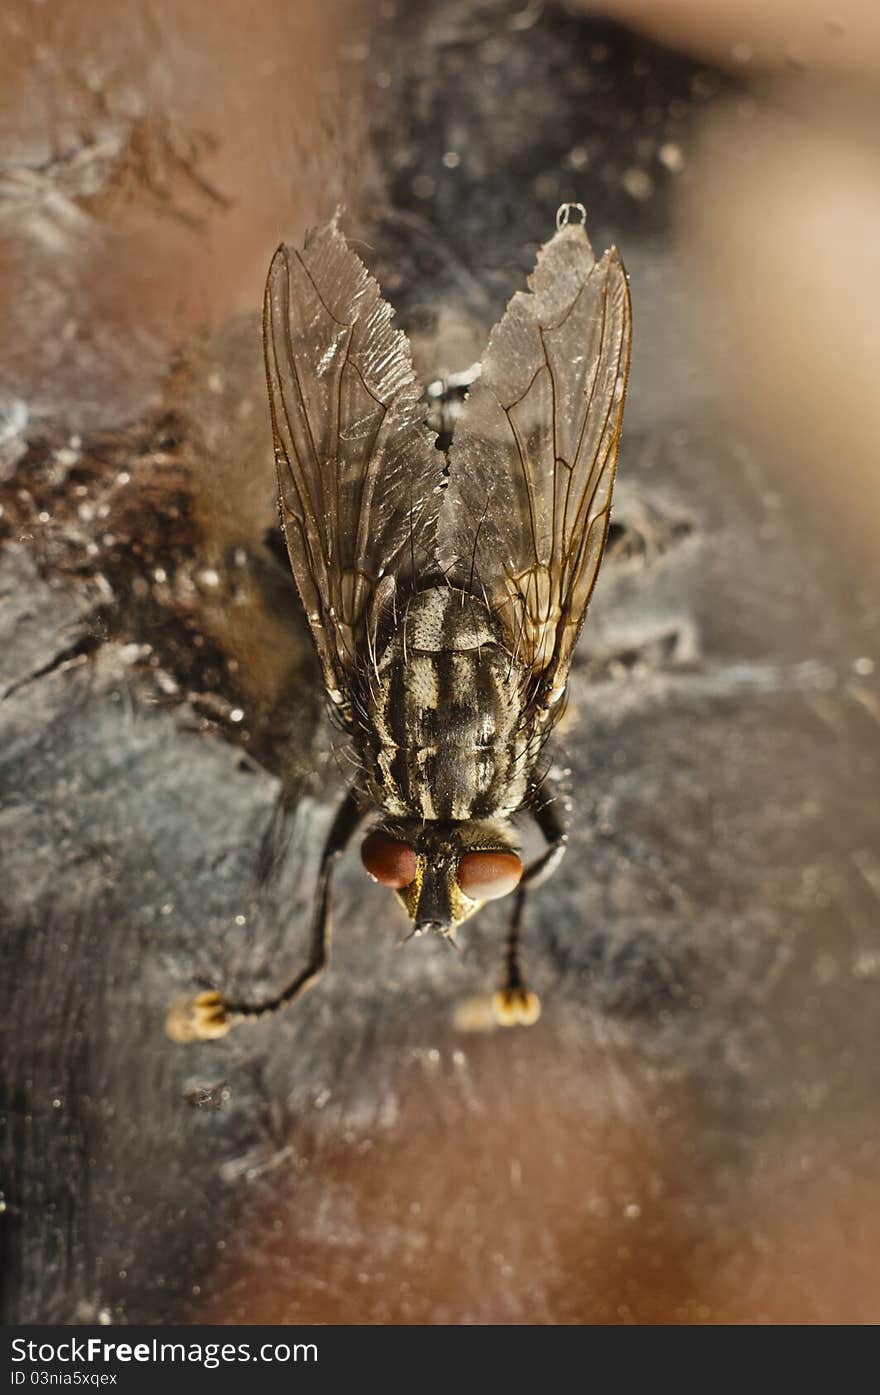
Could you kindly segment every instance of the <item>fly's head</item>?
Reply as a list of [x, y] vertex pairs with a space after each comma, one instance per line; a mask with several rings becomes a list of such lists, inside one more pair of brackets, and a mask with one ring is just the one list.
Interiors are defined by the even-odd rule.
[[413, 922], [415, 936], [433, 931], [448, 937], [486, 901], [508, 895], [518, 886], [524, 868], [510, 828], [501, 821], [471, 821], [460, 823], [423, 823], [416, 820], [377, 825], [366, 837], [360, 850], [364, 866], [373, 879], [394, 890]]

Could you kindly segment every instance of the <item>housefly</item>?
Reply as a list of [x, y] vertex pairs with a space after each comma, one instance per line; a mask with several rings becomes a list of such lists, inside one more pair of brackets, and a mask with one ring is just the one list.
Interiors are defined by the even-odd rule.
[[[526, 292], [516, 292], [497, 326], [449, 433], [431, 432], [405, 334], [392, 328], [392, 310], [333, 219], [308, 237], [303, 252], [282, 244], [271, 262], [264, 299], [263, 336], [282, 524], [291, 566], [317, 651], [329, 702], [353, 747], [357, 777], [334, 817], [321, 859], [307, 964], [278, 994], [262, 1004], [228, 1002], [212, 990], [188, 1002], [189, 1036], [218, 1037], [236, 1023], [278, 1010], [313, 984], [329, 960], [331, 868], [367, 815], [375, 818], [359, 849], [366, 872], [400, 899], [417, 934], [448, 936], [490, 899], [512, 897], [503, 982], [493, 1002], [502, 1024], [534, 1022], [539, 1006], [521, 971], [519, 945], [526, 894], [557, 867], [567, 845], [564, 820], [540, 756], [561, 711], [574, 648], [597, 577], [608, 527], [630, 352], [630, 305], [625, 271], [615, 248], [594, 259], [580, 205], [562, 205], [555, 234], [541, 249]], [[525, 865], [512, 817], [521, 811], [534, 817], [546, 845], [540, 856]]]

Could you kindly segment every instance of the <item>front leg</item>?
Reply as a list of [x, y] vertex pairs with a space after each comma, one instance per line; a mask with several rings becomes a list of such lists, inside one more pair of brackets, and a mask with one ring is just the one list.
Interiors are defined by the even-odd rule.
[[296, 977], [276, 996], [258, 1004], [227, 1002], [217, 990], [207, 990], [171, 1009], [166, 1026], [169, 1035], [176, 1041], [209, 1040], [224, 1036], [234, 1025], [274, 1013], [296, 999], [316, 981], [327, 965], [330, 941], [331, 878], [334, 864], [347, 847], [361, 819], [361, 812], [355, 791], [351, 788], [336, 812], [322, 854], [313, 912], [309, 961]]
[[549, 879], [557, 869], [565, 853], [568, 842], [568, 833], [564, 818], [564, 801], [547, 779], [532, 787], [529, 809], [547, 843], [546, 850], [525, 869], [517, 891], [506, 942], [503, 986], [494, 998], [493, 1003], [496, 1019], [501, 1026], [530, 1025], [537, 1021], [540, 1014], [540, 1003], [537, 995], [528, 989], [523, 976], [520, 958], [520, 946], [525, 906], [528, 892]]

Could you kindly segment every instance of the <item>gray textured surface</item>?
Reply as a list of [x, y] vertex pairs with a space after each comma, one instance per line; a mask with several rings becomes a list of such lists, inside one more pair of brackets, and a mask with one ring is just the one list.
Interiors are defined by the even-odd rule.
[[[668, 174], [653, 156], [659, 140], [686, 141], [691, 110], [718, 89], [714, 76], [590, 21], [495, 4], [420, 6], [400, 30], [377, 36], [374, 62], [389, 78], [376, 144], [390, 181], [390, 211], [375, 221], [371, 260], [424, 360], [476, 341], [521, 279], [563, 196], [585, 197], [596, 247], [617, 240], [631, 276], [636, 338], [612, 546], [579, 653], [560, 751], [576, 806], [572, 849], [558, 877], [532, 901], [525, 952], [545, 1013], [535, 1029], [497, 1034], [463, 1031], [462, 1005], [494, 988], [504, 915], [491, 907], [466, 928], [461, 956], [434, 942], [396, 947], [404, 923], [392, 897], [366, 882], [354, 851], [339, 869], [333, 968], [292, 1012], [209, 1045], [180, 1048], [162, 1034], [167, 1003], [203, 978], [243, 991], [278, 983], [298, 961], [321, 840], [344, 776], [316, 731], [310, 663], [290, 584], [261, 539], [274, 514], [254, 317], [234, 322], [207, 349], [174, 401], [174, 440], [88, 442], [87, 501], [118, 497], [114, 476], [130, 454], [134, 503], [152, 509], [148, 558], [104, 542], [85, 579], [70, 563], [76, 481], [38, 439], [5, 489], [7, 524], [21, 485], [59, 503], [51, 539], [10, 523], [2, 559], [2, 714], [3, 1182], [8, 1317], [26, 1320], [617, 1321], [771, 1314], [781, 1264], [794, 1314], [810, 1321], [827, 1297], [795, 1218], [813, 1214], [818, 1237], [858, 1228], [862, 1180], [875, 1170], [879, 935], [877, 676], [852, 666], [875, 646], [872, 585], [851, 575], [833, 540], [807, 535], [738, 441], [718, 438], [665, 227]], [[292, 804], [284, 858], [267, 888], [257, 884], [258, 854], [282, 775]], [[187, 467], [197, 501], [179, 526], [143, 487], [173, 459]], [[650, 165], [654, 196], [640, 202], [626, 192], [625, 171]], [[218, 523], [224, 480], [241, 477], [240, 497]], [[572, 169], [571, 149], [588, 151], [587, 168]]]

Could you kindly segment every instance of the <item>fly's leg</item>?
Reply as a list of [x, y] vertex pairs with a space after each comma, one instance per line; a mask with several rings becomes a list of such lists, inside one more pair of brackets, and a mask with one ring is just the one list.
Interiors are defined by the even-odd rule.
[[322, 854], [314, 905], [309, 959], [302, 971], [275, 997], [258, 1004], [227, 1002], [217, 990], [207, 990], [173, 1007], [166, 1023], [167, 1033], [176, 1041], [210, 1040], [222, 1037], [235, 1025], [274, 1013], [296, 999], [316, 981], [327, 965], [330, 945], [331, 878], [334, 864], [347, 847], [360, 821], [361, 814], [354, 790], [350, 790], [335, 815]]
[[546, 780], [535, 788], [530, 810], [547, 844], [546, 850], [525, 869], [517, 890], [506, 942], [503, 985], [492, 1001], [496, 1019], [503, 1026], [532, 1025], [540, 1016], [540, 1003], [537, 995], [528, 989], [522, 972], [520, 949], [524, 913], [528, 893], [549, 878], [558, 868], [567, 847], [568, 835], [563, 818], [563, 805], [561, 799], [552, 793]]
[[527, 988], [522, 972], [520, 960], [520, 945], [525, 896], [521, 887], [517, 890], [514, 908], [508, 932], [505, 951], [503, 986], [493, 997], [493, 1008], [496, 1021], [502, 1026], [531, 1025], [538, 1020], [540, 1013], [540, 1003], [537, 995]]

